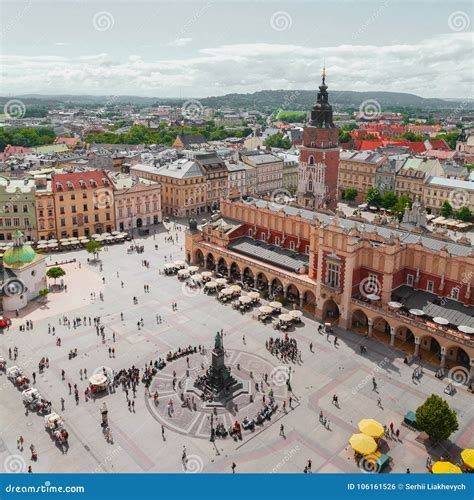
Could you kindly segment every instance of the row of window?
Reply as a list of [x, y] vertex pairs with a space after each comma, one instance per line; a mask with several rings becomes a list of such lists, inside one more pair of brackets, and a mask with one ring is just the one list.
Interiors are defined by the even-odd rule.
[[[460, 290], [459, 288], [455, 287], [451, 288], [450, 297], [454, 300], [459, 300]], [[430, 280], [428, 280], [426, 286], [426, 291], [433, 293], [434, 293], [434, 281]], [[407, 285], [412, 286], [414, 285], [415, 277], [413, 274], [407, 274], [407, 279], [406, 281]]]
[[[4, 213], [19, 213], [19, 206], [15, 204], [12, 205], [7, 203], [2, 207]], [[24, 213], [28, 213], [29, 209], [29, 205], [24, 204], [23, 206], [22, 204], [22, 212]]]
[[13, 217], [15, 218], [0, 218], [0, 226], [11, 227], [22, 227], [21, 224], [21, 220], [23, 220], [23, 227], [28, 227], [30, 226], [30, 222], [29, 218], [25, 217], [21, 219], [17, 217]]
[[[60, 218], [60, 224], [61, 228], [66, 226], [66, 219], [64, 218]], [[83, 223], [88, 225], [89, 221], [89, 216], [84, 214], [83, 219]], [[78, 221], [78, 219], [76, 216], [72, 216], [72, 225], [77, 225]], [[106, 221], [110, 221], [111, 219], [111, 214], [107, 211], [105, 215]], [[100, 221], [99, 214], [97, 213], [95, 214], [94, 215], [94, 222], [98, 222]]]
[[[294, 240], [290, 240], [288, 248], [293, 251], [295, 251], [296, 246]], [[275, 237], [273, 242], [270, 244], [273, 244], [279, 247], [281, 243], [281, 239], [279, 237]], [[267, 235], [265, 232], [261, 232], [260, 236], [260, 240], [266, 242]], [[249, 229], [248, 232], [248, 236], [253, 237], [253, 229]], [[309, 245], [305, 245], [305, 253], [309, 255]]]

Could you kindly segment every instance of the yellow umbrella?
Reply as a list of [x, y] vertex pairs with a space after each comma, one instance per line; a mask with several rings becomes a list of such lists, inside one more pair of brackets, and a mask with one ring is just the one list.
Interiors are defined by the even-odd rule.
[[363, 455], [374, 453], [377, 449], [377, 444], [375, 440], [371, 437], [364, 434], [360, 433], [352, 435], [349, 441], [350, 444], [355, 451]]
[[464, 464], [468, 467], [472, 469], [474, 469], [474, 449], [466, 449], [461, 452], [461, 457], [463, 461]]
[[358, 423], [358, 427], [361, 432], [366, 435], [375, 438], [379, 438], [383, 437], [384, 433], [384, 429], [382, 425], [377, 421], [373, 419], [363, 419]]
[[456, 465], [446, 461], [436, 461], [432, 466], [432, 472], [435, 473], [441, 474], [442, 473], [448, 473], [457, 474], [462, 473], [462, 470], [457, 466]]

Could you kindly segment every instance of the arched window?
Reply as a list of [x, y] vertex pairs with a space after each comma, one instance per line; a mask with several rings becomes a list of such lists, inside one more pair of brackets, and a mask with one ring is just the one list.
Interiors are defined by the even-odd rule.
[[312, 192], [313, 190], [313, 183], [314, 182], [310, 181], [308, 183], [308, 191]]
[[309, 165], [314, 165], [315, 161], [314, 162], [314, 158], [315, 157], [311, 156], [309, 158]]
[[451, 293], [451, 298], [455, 300], [459, 300], [459, 288], [455, 287], [456, 288], [452, 288]]
[[291, 239], [289, 246], [290, 250], [294, 250], [295, 248], [295, 242], [292, 240]]

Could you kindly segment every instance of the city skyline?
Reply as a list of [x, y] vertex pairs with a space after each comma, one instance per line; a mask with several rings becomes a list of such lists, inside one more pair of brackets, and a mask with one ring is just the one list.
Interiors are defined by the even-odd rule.
[[[442, 3], [438, 1], [396, 2], [258, 2], [139, 2], [133, 10], [129, 4], [117, 1], [68, 3], [35, 1], [14, 2], [2, 2], [2, 16], [6, 19], [1, 34], [1, 95], [48, 94], [131, 95], [157, 97], [201, 97], [268, 90], [317, 89], [323, 63], [326, 67], [331, 90], [379, 91], [395, 91], [415, 94], [423, 97], [472, 98], [472, 69], [470, 65], [472, 49], [472, 7], [465, 1]], [[428, 11], [430, 15], [430, 24], [421, 22]]]

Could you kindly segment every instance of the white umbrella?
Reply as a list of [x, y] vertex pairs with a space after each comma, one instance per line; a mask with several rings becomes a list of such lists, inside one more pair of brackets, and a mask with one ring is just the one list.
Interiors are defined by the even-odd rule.
[[200, 274], [195, 274], [191, 276], [191, 279], [194, 281], [201, 281], [202, 279], [202, 275]]
[[226, 285], [227, 283], [227, 279], [223, 278], [218, 278], [214, 281], [219, 285]]
[[233, 285], [228, 288], [233, 291], [231, 292], [233, 293], [240, 293], [242, 289], [241, 288], [239, 285]]
[[268, 304], [272, 309], [281, 309], [282, 305], [281, 303], [277, 301], [273, 301]]
[[464, 333], [470, 334], [474, 334], [474, 327], [472, 327], [465, 325], [459, 325], [458, 328], [458, 330]]
[[303, 316], [303, 315], [302, 311], [297, 310], [293, 310], [288, 313], [291, 317], [295, 319], [300, 318]]
[[252, 291], [248, 293], [248, 295], [252, 300], [256, 300], [256, 299], [260, 298], [260, 293], [258, 292]]
[[185, 262], [183, 261], [178, 260], [174, 262], [174, 266], [177, 267], [181, 268], [185, 267]]
[[91, 238], [96, 239], [100, 237], [101, 235], [97, 233], [96, 233], [92, 235]]
[[69, 238], [63, 238], [58, 241], [61, 243], [69, 242]]
[[208, 271], [205, 271], [201, 273], [202, 277], [205, 278], [210, 278], [212, 277], [212, 273]]
[[100, 373], [92, 375], [89, 379], [89, 381], [91, 385], [103, 385], [107, 383], [107, 377], [103, 374]]
[[189, 271], [186, 269], [183, 269], [179, 270], [177, 274], [179, 275], [177, 276], [184, 277], [188, 277], [189, 275]]
[[103, 234], [102, 232], [102, 236], [107, 237], [107, 236], [111, 236], [112, 235], [108, 232], [104, 232]]
[[166, 263], [168, 264], [165, 264], [164, 269], [169, 270], [169, 269], [173, 269], [175, 268], [174, 264], [170, 263]]
[[48, 247], [51, 248], [59, 246], [56, 244], [58, 243], [48, 243]]
[[112, 231], [112, 233], [111, 233], [113, 236], [117, 236], [121, 234], [120, 231]]
[[284, 322], [288, 322], [292, 321], [293, 318], [292, 317], [290, 314], [282, 314], [277, 318], [281, 321]]
[[243, 296], [239, 298], [240, 303], [244, 304], [248, 304], [252, 302], [252, 299], [250, 297], [246, 296]]
[[217, 287], [217, 283], [214, 281], [209, 281], [209, 282], [205, 284], [205, 288], [215, 288]]
[[404, 305], [399, 302], [395, 301], [390, 301], [388, 304], [388, 306], [394, 309], [398, 309], [402, 307]]
[[199, 271], [199, 267], [197, 266], [189, 266], [188, 269], [191, 274], [195, 273]]
[[423, 310], [417, 309], [411, 309], [410, 308], [409, 313], [416, 316], [423, 316], [425, 314]]
[[449, 323], [449, 322], [446, 318], [440, 317], [434, 317], [433, 320], [436, 323], [442, 325], [448, 325]]
[[273, 312], [273, 309], [271, 307], [267, 306], [261, 306], [259, 309], [260, 312], [264, 314], [269, 314]]
[[52, 239], [48, 240], [48, 243], [56, 243], [59, 241], [56, 239]]
[[65, 241], [61, 243], [61, 246], [68, 246], [72, 244], [72, 243], [68, 241]]
[[234, 292], [230, 289], [232, 288], [226, 288], [221, 291], [222, 296], [223, 295], [232, 295], [233, 293]]

